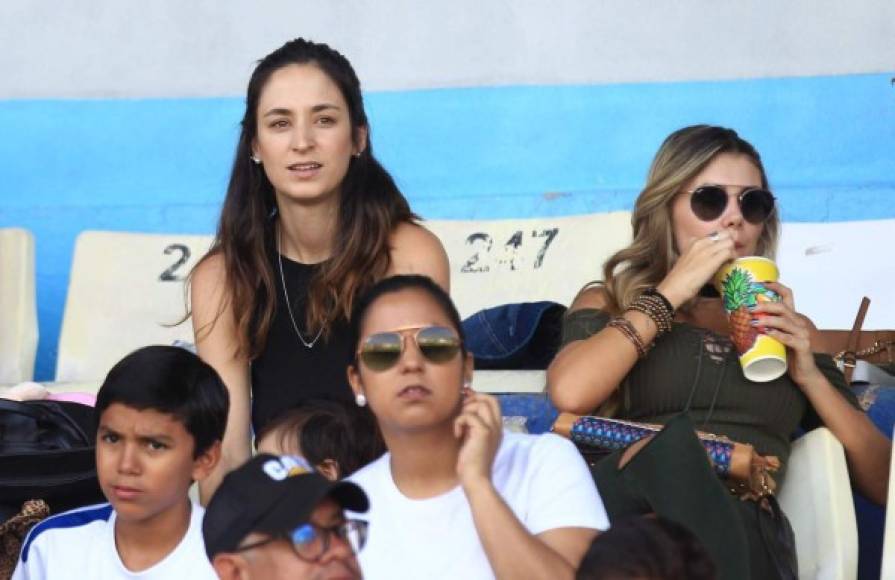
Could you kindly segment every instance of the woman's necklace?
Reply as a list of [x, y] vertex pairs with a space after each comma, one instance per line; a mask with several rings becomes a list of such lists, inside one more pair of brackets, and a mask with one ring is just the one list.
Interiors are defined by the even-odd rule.
[[277, 251], [279, 271], [286, 305], [290, 320], [296, 334], [303, 345], [309, 349], [313, 348], [321, 336], [323, 331], [322, 326], [314, 338], [310, 342], [305, 339], [301, 333], [295, 320], [289, 298], [283, 269], [282, 260], [280, 233], [278, 228], [277, 237]]

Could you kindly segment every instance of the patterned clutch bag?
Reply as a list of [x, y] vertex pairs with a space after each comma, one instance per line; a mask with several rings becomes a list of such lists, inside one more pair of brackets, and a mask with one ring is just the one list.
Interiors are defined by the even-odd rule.
[[[758, 455], [751, 445], [735, 442], [725, 437], [703, 432], [696, 432], [717, 475], [728, 482], [731, 492], [740, 495], [759, 497], [773, 494], [776, 485], [770, 474], [779, 469], [780, 463], [776, 457]], [[552, 431], [569, 439], [581, 446], [612, 451], [625, 448], [639, 440], [655, 435], [662, 429], [661, 425], [634, 422], [591, 416], [580, 416], [569, 413], [560, 413], [552, 427]]]

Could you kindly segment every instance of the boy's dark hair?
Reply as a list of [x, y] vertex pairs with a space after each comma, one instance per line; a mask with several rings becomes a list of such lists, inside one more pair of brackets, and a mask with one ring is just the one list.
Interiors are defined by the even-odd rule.
[[359, 298], [353, 311], [350, 322], [350, 336], [353, 354], [352, 363], [357, 365], [357, 355], [356, 351], [360, 337], [362, 324], [367, 312], [372, 304], [383, 295], [410, 289], [416, 289], [421, 290], [430, 295], [448, 317], [461, 342], [461, 351], [464, 358], [467, 354], [465, 343], [465, 337], [459, 313], [448, 293], [440, 286], [427, 276], [419, 275], [395, 275], [381, 280], [375, 284]]
[[277, 433], [277, 442], [280, 448], [286, 448], [288, 440], [295, 442], [302, 456], [311, 464], [317, 466], [331, 459], [338, 465], [340, 478], [346, 477], [381, 456], [386, 450], [374, 418], [367, 408], [361, 408], [336, 400], [317, 399], [305, 402], [299, 407], [289, 410], [272, 421], [258, 436], [256, 440], [263, 438], [267, 433]]
[[194, 440], [194, 457], [198, 457], [212, 446], [215, 442], [223, 439], [229, 408], [229, 398], [227, 390], [216, 371], [194, 354], [182, 348], [170, 346], [149, 346], [137, 350], [126, 356], [111, 369], [98, 392], [95, 410], [95, 417], [98, 424], [103, 413], [111, 404], [118, 403], [139, 410], [151, 410], [171, 415], [183, 424]]
[[704, 547], [690, 531], [681, 525], [667, 519], [638, 516], [619, 520], [606, 532], [597, 536], [584, 556], [576, 576], [576, 580], [610, 580], [633, 579], [668, 580], [714, 580], [717, 576], [715, 566]]

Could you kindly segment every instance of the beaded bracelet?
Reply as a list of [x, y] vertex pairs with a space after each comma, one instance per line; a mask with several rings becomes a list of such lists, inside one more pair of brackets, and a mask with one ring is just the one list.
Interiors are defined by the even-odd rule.
[[639, 358], [644, 358], [648, 351], [648, 347], [644, 345], [643, 341], [639, 334], [630, 321], [623, 317], [616, 317], [610, 321], [606, 326], [615, 328], [621, 332], [633, 345], [637, 351]]
[[659, 299], [655, 297], [645, 296], [640, 296], [629, 306], [628, 310], [638, 311], [647, 316], [654, 322], [657, 328], [657, 337], [671, 330], [672, 322], [672, 318]]
[[666, 309], [670, 314], [672, 319], [674, 317], [675, 309], [674, 307], [665, 295], [658, 291], [657, 287], [650, 287], [645, 290], [643, 294], [648, 296], [652, 296], [656, 297], [660, 299], [664, 305]]
[[629, 306], [628, 310], [638, 311], [647, 316], [654, 322], [657, 328], [657, 337], [663, 334], [671, 331], [674, 315], [674, 310], [667, 299], [654, 289], [648, 289], [643, 293]]

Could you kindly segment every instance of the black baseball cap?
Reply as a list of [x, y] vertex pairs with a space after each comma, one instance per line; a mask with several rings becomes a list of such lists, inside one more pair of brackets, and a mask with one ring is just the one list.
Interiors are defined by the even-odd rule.
[[202, 524], [202, 531], [207, 555], [210, 561], [217, 553], [235, 551], [246, 536], [253, 532], [272, 534], [287, 533], [308, 522], [313, 511], [323, 498], [332, 498], [344, 508], [356, 512], [366, 512], [369, 507], [367, 496], [358, 485], [345, 481], [331, 481], [322, 476], [301, 457], [259, 454], [240, 467], [226, 475], [207, 507]]

